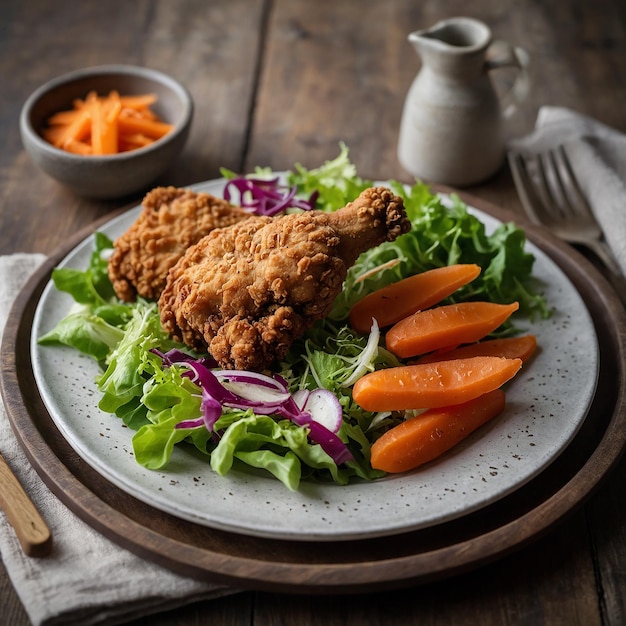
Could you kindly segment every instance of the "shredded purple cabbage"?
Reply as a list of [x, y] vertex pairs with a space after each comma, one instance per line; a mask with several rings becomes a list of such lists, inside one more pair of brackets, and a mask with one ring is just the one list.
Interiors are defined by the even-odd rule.
[[234, 189], [238, 194], [238, 200], [234, 203], [258, 215], [272, 216], [289, 208], [297, 208], [308, 211], [314, 209], [318, 195], [317, 190], [312, 193], [308, 201], [296, 198], [297, 186], [289, 187], [285, 185], [281, 185], [278, 177], [270, 179], [265, 179], [238, 177], [229, 180], [226, 184], [224, 191], [224, 199], [231, 202]]

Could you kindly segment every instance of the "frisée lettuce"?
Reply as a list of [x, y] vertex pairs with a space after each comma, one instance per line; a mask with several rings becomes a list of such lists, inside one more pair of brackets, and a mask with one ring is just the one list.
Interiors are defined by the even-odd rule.
[[[398, 422], [399, 416], [364, 411], [352, 400], [351, 386], [367, 372], [400, 364], [396, 357], [384, 349], [376, 323], [368, 336], [358, 335], [346, 324], [351, 305], [371, 291], [417, 272], [454, 263], [477, 263], [484, 270], [476, 281], [454, 296], [458, 299], [488, 299], [495, 302], [519, 301], [521, 311], [529, 317], [550, 315], [545, 300], [532, 286], [533, 257], [525, 248], [525, 234], [513, 224], [504, 224], [488, 235], [482, 222], [455, 196], [447, 203], [418, 181], [410, 187], [391, 181], [392, 190], [402, 196], [413, 228], [407, 234], [362, 254], [352, 268], [328, 318], [318, 322], [293, 344], [285, 358], [270, 372], [259, 374], [221, 372], [208, 354], [199, 354], [171, 340], [161, 327], [157, 304], [139, 298], [134, 304], [118, 301], [107, 275], [107, 259], [113, 244], [103, 233], [96, 233], [89, 265], [86, 269], [56, 268], [51, 275], [56, 288], [70, 294], [76, 303], [55, 328], [38, 340], [43, 345], [65, 345], [91, 356], [101, 366], [95, 384], [101, 394], [99, 408], [118, 417], [134, 431], [133, 449], [137, 462], [150, 469], [166, 469], [175, 448], [181, 444], [207, 459], [207, 466], [221, 476], [243, 465], [268, 472], [290, 489], [297, 489], [303, 479], [346, 484], [355, 477], [371, 481], [383, 475], [369, 466], [370, 446], [379, 433]], [[339, 156], [310, 171], [298, 164], [287, 176], [288, 198], [304, 198], [302, 206], [290, 206], [289, 210], [308, 210], [313, 202], [318, 210], [333, 211], [344, 206], [373, 183], [358, 176], [346, 146], [342, 144]], [[260, 204], [266, 212], [285, 202], [284, 190], [273, 178], [271, 187], [264, 186]], [[237, 188], [247, 192], [260, 173], [236, 179]], [[337, 420], [317, 420], [316, 411], [336, 411]]]

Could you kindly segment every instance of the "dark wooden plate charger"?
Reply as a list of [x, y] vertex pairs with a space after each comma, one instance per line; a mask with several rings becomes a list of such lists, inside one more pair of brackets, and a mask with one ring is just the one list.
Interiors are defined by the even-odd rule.
[[10, 314], [2, 342], [1, 390], [12, 427], [28, 458], [45, 483], [76, 515], [113, 541], [135, 553], [183, 575], [242, 588], [300, 593], [360, 593], [413, 585], [459, 574], [501, 557], [542, 536], [585, 501], [616, 464], [626, 444], [626, 353], [626, 312], [600, 272], [579, 253], [544, 230], [535, 227], [517, 215], [460, 192], [455, 192], [467, 203], [504, 222], [515, 221], [526, 230], [528, 239], [548, 254], [577, 287], [595, 324], [600, 350], [599, 384], [589, 411], [579, 432], [562, 454], [537, 477], [505, 497], [488, 506], [453, 521], [402, 534], [364, 540], [319, 542], [278, 540], [236, 534], [187, 522], [142, 503], [106, 480], [75, 453], [57, 429], [42, 402], [31, 366], [30, 343], [34, 312], [54, 266], [81, 241], [113, 216], [108, 216], [76, 234], [72, 241], [44, 264], [18, 295]]

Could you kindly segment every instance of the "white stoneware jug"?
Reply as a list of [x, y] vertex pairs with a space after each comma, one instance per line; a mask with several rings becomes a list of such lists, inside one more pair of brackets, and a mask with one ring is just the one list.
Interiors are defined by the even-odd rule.
[[[505, 143], [503, 133], [503, 119], [525, 95], [528, 89], [527, 67], [529, 58], [525, 52], [502, 41], [493, 41], [490, 29], [482, 22], [466, 17], [457, 17], [441, 21], [431, 28], [411, 33], [408, 38], [422, 59], [422, 67], [411, 85], [405, 101], [398, 143], [398, 157], [401, 164], [410, 174], [424, 181], [457, 186], [467, 186], [487, 179], [501, 167], [505, 154]], [[518, 68], [516, 79], [506, 98], [512, 100], [509, 107], [503, 106], [490, 78], [489, 71], [506, 66]]]

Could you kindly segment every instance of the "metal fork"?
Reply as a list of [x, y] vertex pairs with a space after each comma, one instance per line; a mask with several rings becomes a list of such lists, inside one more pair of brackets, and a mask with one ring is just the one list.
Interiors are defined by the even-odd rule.
[[530, 220], [547, 228], [558, 237], [570, 243], [582, 245], [593, 251], [622, 285], [623, 277], [620, 268], [605, 240], [600, 226], [596, 220], [586, 199], [577, 182], [563, 146], [540, 154], [532, 155], [512, 151], [507, 155], [515, 184], [523, 206]]

